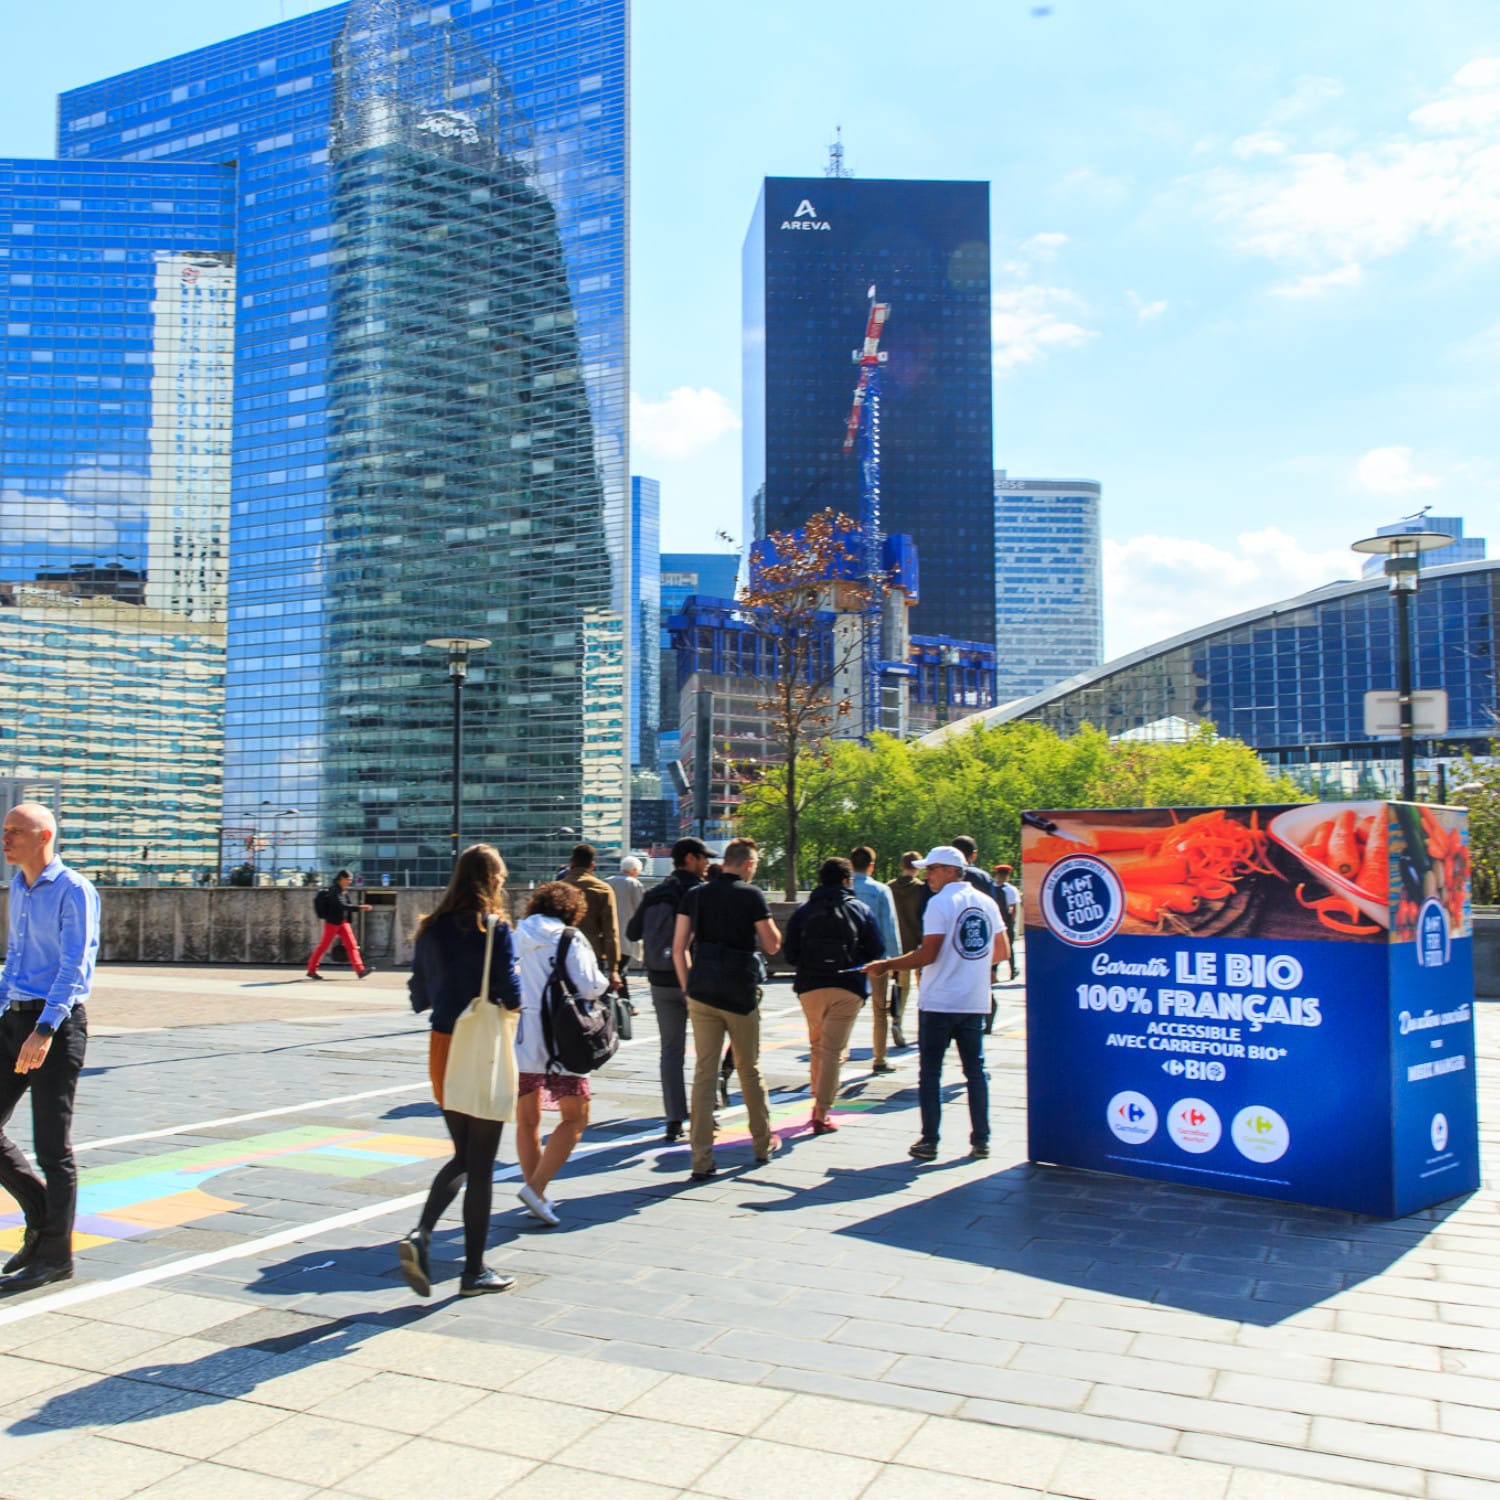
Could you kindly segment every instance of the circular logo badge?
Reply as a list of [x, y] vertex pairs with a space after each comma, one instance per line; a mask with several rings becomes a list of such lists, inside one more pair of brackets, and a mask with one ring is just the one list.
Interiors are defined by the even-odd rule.
[[1222, 1132], [1219, 1115], [1212, 1105], [1199, 1098], [1184, 1098], [1173, 1105], [1168, 1117], [1168, 1131], [1173, 1141], [1184, 1151], [1193, 1154], [1201, 1154], [1212, 1150], [1219, 1142]]
[[1433, 1149], [1440, 1153], [1446, 1150], [1449, 1134], [1449, 1126], [1445, 1115], [1440, 1112], [1433, 1116], [1430, 1129], [1430, 1136]]
[[1231, 1138], [1237, 1150], [1248, 1160], [1260, 1163], [1269, 1163], [1280, 1159], [1289, 1148], [1289, 1130], [1283, 1117], [1269, 1107], [1253, 1105], [1240, 1110], [1234, 1117], [1231, 1126]]
[[966, 960], [983, 959], [988, 960], [993, 944], [993, 935], [990, 922], [986, 914], [978, 908], [968, 908], [961, 913], [953, 934], [953, 942], [959, 953]]
[[1107, 1109], [1107, 1122], [1114, 1135], [1123, 1142], [1130, 1144], [1141, 1144], [1153, 1138], [1158, 1126], [1158, 1116], [1155, 1106], [1147, 1097], [1137, 1091], [1124, 1091], [1115, 1095], [1109, 1102]]
[[1425, 967], [1441, 967], [1449, 961], [1451, 950], [1451, 937], [1448, 916], [1441, 901], [1430, 897], [1423, 905], [1418, 916], [1415, 938], [1415, 954], [1418, 965]]
[[1041, 912], [1046, 926], [1055, 936], [1074, 946], [1093, 946], [1111, 937], [1119, 927], [1125, 914], [1124, 890], [1118, 875], [1105, 861], [1090, 855], [1065, 856], [1049, 868], [1040, 893]]

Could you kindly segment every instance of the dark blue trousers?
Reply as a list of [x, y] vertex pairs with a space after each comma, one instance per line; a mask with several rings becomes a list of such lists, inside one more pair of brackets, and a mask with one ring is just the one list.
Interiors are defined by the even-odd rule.
[[956, 1044], [966, 1083], [971, 1125], [970, 1145], [988, 1145], [990, 1133], [988, 1116], [989, 1094], [983, 1052], [984, 1015], [976, 1013], [950, 1013], [919, 1009], [919, 1097], [922, 1139], [936, 1143], [939, 1138], [941, 1114], [941, 1076], [944, 1059], [950, 1043]]

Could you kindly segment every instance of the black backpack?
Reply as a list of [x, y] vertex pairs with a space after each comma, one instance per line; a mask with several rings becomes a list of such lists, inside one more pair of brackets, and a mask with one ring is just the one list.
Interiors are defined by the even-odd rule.
[[343, 908], [332, 888], [323, 888], [316, 893], [314, 899], [314, 910], [317, 917], [325, 922], [337, 924], [344, 920]]
[[580, 935], [570, 927], [562, 933], [541, 1000], [541, 1019], [548, 1056], [548, 1073], [562, 1071], [584, 1075], [597, 1070], [615, 1054], [619, 1046], [617, 1017], [609, 994], [593, 1001], [574, 994], [565, 968], [567, 954], [574, 938]]
[[799, 935], [797, 967], [799, 971], [815, 975], [832, 976], [858, 968], [859, 926], [847, 900], [835, 903], [823, 902], [810, 906]]
[[640, 939], [644, 965], [649, 972], [670, 973], [674, 969], [672, 953], [676, 924], [682, 893], [679, 883], [673, 879], [668, 882], [671, 888], [647, 906], [643, 902]]

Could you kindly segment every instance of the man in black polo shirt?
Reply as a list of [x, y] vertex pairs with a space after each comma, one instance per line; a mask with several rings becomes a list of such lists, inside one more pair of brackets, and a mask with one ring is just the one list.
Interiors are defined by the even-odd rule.
[[758, 999], [761, 970], [758, 948], [774, 957], [782, 942], [764, 893], [750, 883], [760, 856], [752, 839], [735, 839], [724, 850], [722, 875], [687, 892], [676, 920], [672, 958], [687, 1001], [696, 1057], [690, 1117], [693, 1181], [704, 1181], [714, 1176], [713, 1117], [719, 1062], [727, 1037], [732, 1047], [757, 1161], [764, 1164], [775, 1153], [777, 1143], [770, 1129], [768, 1100], [759, 1062], [760, 1037]]

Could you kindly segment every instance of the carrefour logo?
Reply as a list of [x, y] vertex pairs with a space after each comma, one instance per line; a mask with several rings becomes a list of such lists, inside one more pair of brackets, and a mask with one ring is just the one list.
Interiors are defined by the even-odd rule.
[[1158, 1126], [1157, 1109], [1148, 1097], [1136, 1091], [1124, 1091], [1115, 1095], [1109, 1102], [1106, 1113], [1106, 1120], [1111, 1131], [1120, 1140], [1129, 1144], [1141, 1144], [1153, 1138]]

